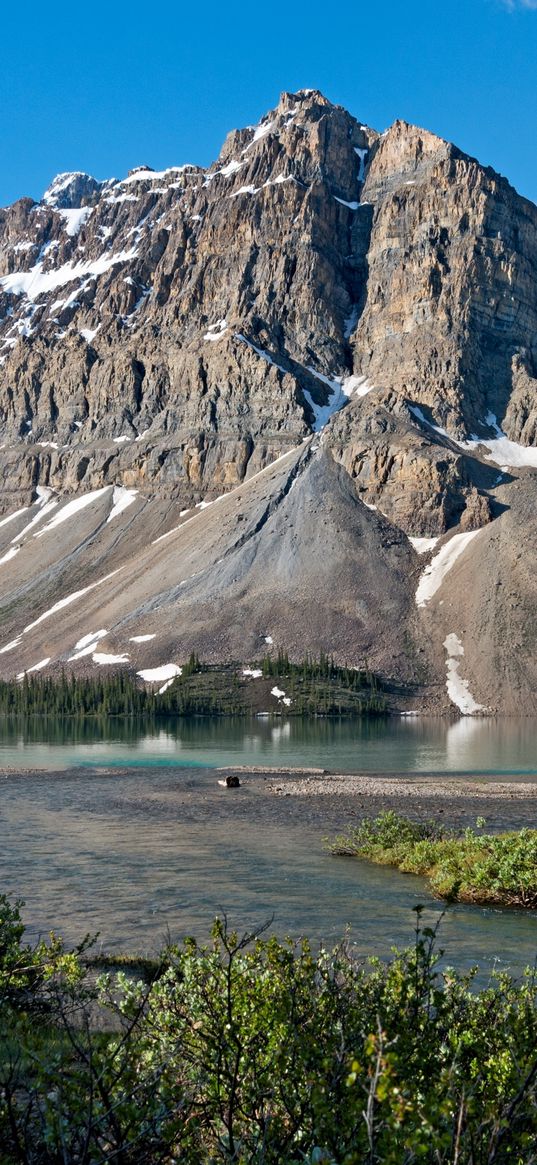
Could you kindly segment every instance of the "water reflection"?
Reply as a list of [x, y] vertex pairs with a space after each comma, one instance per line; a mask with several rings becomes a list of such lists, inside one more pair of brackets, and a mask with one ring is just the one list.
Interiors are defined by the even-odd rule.
[[361, 771], [396, 772], [537, 772], [537, 727], [533, 720], [461, 719], [453, 722], [419, 717], [376, 719], [353, 722], [323, 719], [293, 720], [267, 718], [241, 719], [202, 718], [187, 720], [172, 718], [139, 719], [131, 718], [70, 718], [62, 719], [32, 717], [22, 720], [3, 720], [0, 724], [0, 765], [12, 766], [23, 760], [28, 767], [64, 768], [74, 764], [200, 764], [204, 765], [255, 764], [320, 767], [343, 772]]

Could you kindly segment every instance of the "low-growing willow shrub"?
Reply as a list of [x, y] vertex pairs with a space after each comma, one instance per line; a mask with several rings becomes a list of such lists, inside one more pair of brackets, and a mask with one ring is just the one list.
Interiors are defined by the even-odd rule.
[[529, 1165], [537, 1160], [537, 983], [530, 972], [518, 984], [505, 975], [493, 977], [485, 991], [474, 991], [472, 974], [439, 971], [435, 931], [423, 925], [418, 907], [413, 945], [387, 962], [355, 960], [345, 943], [329, 951], [261, 935], [240, 937], [217, 919], [207, 946], [192, 940], [166, 948], [149, 981], [138, 981], [122, 971], [91, 982], [49, 967], [46, 989], [48, 1010], [44, 1013], [41, 999], [21, 998], [8, 987], [20, 964], [17, 943], [0, 946], [5, 991], [2, 1006], [0, 1065], [0, 1159], [3, 1165], [120, 1162], [124, 1165], [163, 1163], [265, 1165], [413, 1165]]

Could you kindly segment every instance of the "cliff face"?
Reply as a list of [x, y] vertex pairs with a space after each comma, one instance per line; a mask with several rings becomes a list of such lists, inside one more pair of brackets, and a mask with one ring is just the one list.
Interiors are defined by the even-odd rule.
[[[518, 196], [507, 181], [430, 133], [398, 121], [382, 136], [312, 90], [286, 94], [258, 126], [232, 132], [212, 167], [183, 166], [157, 173], [140, 166], [125, 179], [100, 182], [84, 174], [58, 175], [38, 205], [25, 198], [0, 213], [0, 511], [8, 515], [42, 497], [80, 497], [106, 487], [137, 491], [152, 522], [176, 521], [182, 510], [240, 487], [280, 456], [310, 438], [308, 454], [342, 470], [309, 475], [339, 508], [343, 479], [355, 500], [341, 511], [354, 558], [358, 545], [351, 531], [369, 507], [368, 529], [375, 529], [376, 553], [366, 538], [368, 559], [376, 561], [390, 528], [394, 540], [464, 534], [495, 523], [511, 505], [515, 477], [533, 489], [537, 427], [537, 207]], [[414, 549], [404, 567], [396, 570], [399, 614], [413, 643], [419, 641], [418, 614], [407, 602], [420, 571]], [[375, 653], [380, 624], [365, 605], [360, 634], [347, 622], [341, 653]], [[378, 666], [405, 673], [400, 646], [393, 657], [386, 644], [378, 652]], [[14, 561], [10, 611], [22, 609], [30, 582], [21, 591]], [[263, 522], [268, 559], [282, 534]], [[444, 685], [442, 643], [428, 670]], [[305, 632], [296, 647], [312, 646]], [[328, 504], [321, 521], [330, 524]]]
[[328, 385], [314, 374], [349, 374], [352, 360], [344, 329], [363, 281], [368, 228], [360, 228], [350, 256], [353, 213], [344, 203], [359, 198], [364, 157], [376, 136], [318, 95], [288, 95], [257, 127], [230, 134], [217, 162], [207, 172], [189, 166], [159, 174], [139, 168], [123, 182], [98, 184], [82, 175], [59, 176], [38, 206], [24, 199], [3, 213], [0, 221], [2, 264], [2, 397], [0, 423], [8, 445], [23, 443], [16, 482], [11, 465], [8, 479], [25, 490], [37, 483], [75, 490], [111, 481], [183, 491], [185, 498], [235, 484], [309, 433], [314, 416], [306, 392], [321, 403], [330, 395]]
[[[409, 413], [403, 448], [389, 436], [407, 402], [428, 406], [430, 419], [458, 438], [486, 432], [485, 417], [492, 412], [515, 440], [533, 441], [536, 424], [534, 401], [537, 321], [537, 212], [504, 181], [435, 136], [398, 121], [382, 138], [316, 92], [288, 93], [257, 127], [230, 133], [217, 162], [206, 172], [190, 165], [158, 174], [140, 167], [122, 181], [97, 182], [84, 174], [58, 176], [39, 205], [23, 199], [0, 214], [0, 347], [1, 371], [0, 432], [9, 450], [3, 486], [24, 496], [37, 484], [75, 491], [113, 482], [180, 493], [186, 502], [236, 484], [312, 431], [316, 410], [333, 396], [333, 381], [365, 377], [353, 387], [362, 403], [333, 437], [340, 458], [372, 499], [387, 493], [386, 508], [414, 533], [441, 531], [476, 501], [472, 474], [454, 450], [431, 453]], [[416, 505], [434, 494], [439, 499], [414, 530]], [[403, 489], [408, 502], [394, 510], [396, 494]]]

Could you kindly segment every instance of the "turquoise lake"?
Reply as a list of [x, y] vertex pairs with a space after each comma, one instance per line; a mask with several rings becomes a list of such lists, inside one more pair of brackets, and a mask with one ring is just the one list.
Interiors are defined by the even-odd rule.
[[[24, 917], [32, 937], [53, 928], [73, 942], [96, 930], [105, 949], [155, 951], [170, 934], [175, 940], [189, 933], [207, 937], [212, 917], [224, 911], [239, 930], [254, 928], [272, 917], [275, 934], [307, 935], [332, 944], [346, 932], [359, 955], [388, 954], [392, 945], [406, 945], [412, 940], [413, 907], [423, 902], [429, 923], [443, 912], [421, 879], [348, 859], [331, 857], [323, 848], [323, 836], [335, 832], [334, 812], [324, 822], [320, 806], [297, 805], [299, 798], [266, 796], [262, 774], [251, 776], [238, 793], [219, 789], [214, 768], [219, 765], [312, 766], [338, 771], [499, 774], [537, 772], [537, 736], [533, 722], [460, 721], [455, 723], [407, 718], [356, 724], [321, 721], [211, 721], [135, 724], [129, 721], [4, 724], [0, 744], [0, 886], [10, 895], [25, 898]], [[537, 956], [537, 914], [458, 905], [446, 911], [439, 934], [446, 960], [464, 968], [478, 962], [485, 977], [495, 964], [518, 972]]]

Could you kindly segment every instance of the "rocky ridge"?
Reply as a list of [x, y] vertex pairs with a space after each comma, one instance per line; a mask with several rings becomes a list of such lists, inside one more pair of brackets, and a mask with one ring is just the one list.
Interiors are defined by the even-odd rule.
[[[109, 625], [155, 616], [177, 658], [192, 646], [215, 658], [253, 652], [263, 627], [272, 626], [271, 638], [298, 652], [323, 647], [347, 662], [367, 658], [387, 675], [421, 687], [427, 706], [476, 710], [533, 704], [529, 692], [533, 638], [497, 593], [470, 623], [454, 586], [460, 573], [479, 608], [480, 570], [509, 571], [522, 512], [529, 522], [537, 462], [537, 209], [498, 175], [434, 135], [399, 121], [381, 136], [312, 89], [285, 95], [257, 126], [231, 132], [212, 167], [180, 166], [157, 173], [140, 166], [122, 180], [98, 181], [85, 174], [58, 175], [39, 204], [25, 198], [0, 213], [0, 508], [15, 522], [0, 523], [0, 569], [6, 592], [0, 602], [6, 633], [0, 668], [6, 674], [44, 658], [61, 661], [78, 640], [74, 615], [68, 642], [36, 632], [27, 657], [23, 630], [31, 616], [100, 573], [122, 569], [157, 536], [187, 522], [206, 545], [190, 576], [204, 581], [183, 593], [183, 533], [171, 534], [157, 580], [150, 555], [135, 594], [111, 580]], [[76, 542], [61, 550], [66, 524], [45, 569], [40, 529], [47, 505], [63, 514], [71, 499], [86, 499], [93, 524], [78, 542], [82, 510], [76, 510]], [[220, 532], [200, 506], [229, 493], [232, 514], [242, 488], [240, 554], [235, 533], [220, 562]], [[270, 492], [257, 512], [258, 474], [284, 453], [301, 467], [283, 497]], [[433, 595], [417, 607], [414, 594], [426, 565], [450, 543], [463, 548], [443, 577]], [[505, 626], [519, 653], [508, 688], [491, 675], [505, 655]], [[475, 709], [456, 686], [462, 661], [451, 634], [461, 643]], [[526, 614], [534, 609], [531, 572], [516, 580]], [[317, 618], [305, 620], [300, 587], [313, 605], [322, 593]], [[252, 632], [245, 637], [232, 627], [238, 609]], [[101, 547], [103, 522], [114, 549]], [[124, 505], [110, 522], [115, 494]], [[142, 665], [154, 648], [136, 648]], [[120, 634], [115, 654], [129, 653]], [[233, 579], [219, 567], [233, 562]]]

